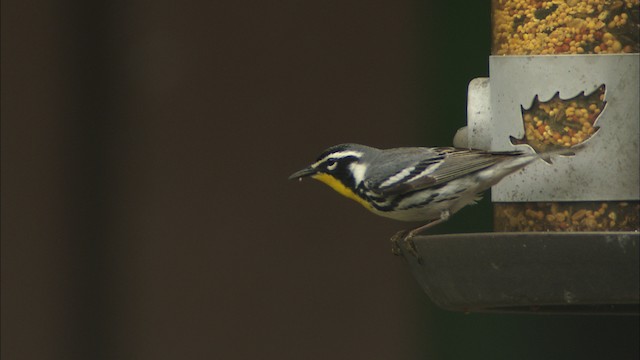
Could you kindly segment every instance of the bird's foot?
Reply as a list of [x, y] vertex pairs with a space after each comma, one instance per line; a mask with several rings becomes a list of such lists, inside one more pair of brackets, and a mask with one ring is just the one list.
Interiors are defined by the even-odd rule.
[[393, 255], [400, 256], [402, 255], [401, 243], [408, 233], [408, 230], [403, 230], [399, 231], [391, 237], [392, 249], [391, 248]]
[[413, 240], [414, 235], [412, 231], [406, 230], [401, 230], [392, 236], [391, 240], [392, 244], [392, 253], [397, 256], [404, 254], [403, 248], [411, 255], [416, 259], [419, 264], [422, 264], [422, 259], [418, 253], [415, 244]]

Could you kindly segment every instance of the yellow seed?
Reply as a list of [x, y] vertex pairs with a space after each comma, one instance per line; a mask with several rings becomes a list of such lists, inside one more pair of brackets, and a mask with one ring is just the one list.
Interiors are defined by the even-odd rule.
[[587, 219], [583, 220], [584, 225], [588, 228], [591, 229], [595, 228], [597, 225], [597, 223], [595, 219], [591, 218], [585, 218]]
[[572, 218], [571, 216], [572, 221], [576, 222], [580, 220], [586, 215], [586, 212], [583, 208], [572, 215]]
[[598, 15], [598, 19], [601, 20], [603, 20], [607, 18], [609, 12], [608, 11], [604, 11], [602, 12]]
[[614, 52], [620, 52], [622, 49], [622, 44], [618, 41], [614, 41], [612, 45], [611, 46], [611, 50]]

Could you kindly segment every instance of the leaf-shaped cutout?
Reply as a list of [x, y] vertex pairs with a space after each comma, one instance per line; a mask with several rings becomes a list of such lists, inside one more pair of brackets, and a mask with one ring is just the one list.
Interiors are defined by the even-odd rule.
[[512, 144], [516, 145], [525, 144], [530, 146], [538, 153], [564, 148], [569, 148], [581, 144], [595, 134], [599, 128], [595, 124], [606, 104], [605, 97], [605, 85], [603, 84], [586, 96], [584, 91], [569, 99], [561, 99], [558, 91], [550, 100], [542, 102], [538, 98], [538, 94], [534, 97], [531, 107], [526, 109], [521, 105], [521, 110], [525, 133], [523, 137], [519, 139], [512, 136], [510, 138]]

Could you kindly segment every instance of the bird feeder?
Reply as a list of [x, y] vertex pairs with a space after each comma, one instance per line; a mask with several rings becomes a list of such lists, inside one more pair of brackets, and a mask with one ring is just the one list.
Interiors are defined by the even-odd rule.
[[494, 0], [492, 5], [493, 29], [493, 50], [489, 60], [490, 77], [475, 79], [468, 86], [468, 126], [457, 133], [454, 145], [496, 151], [520, 151], [541, 153], [565, 149], [576, 156], [556, 156], [541, 160], [506, 178], [492, 188], [495, 233], [424, 236], [415, 239], [417, 251], [423, 258], [422, 264], [409, 260], [417, 278], [434, 301], [449, 309], [471, 311], [508, 311], [638, 313], [640, 298], [639, 272], [640, 152], [640, 73], [639, 36], [640, 0], [596, 2], [576, 0], [563, 2], [532, 2], [520, 0]]

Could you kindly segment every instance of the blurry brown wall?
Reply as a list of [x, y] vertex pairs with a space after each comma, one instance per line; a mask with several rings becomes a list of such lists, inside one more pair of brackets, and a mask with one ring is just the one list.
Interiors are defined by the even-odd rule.
[[319, 359], [336, 358], [407, 358], [416, 354], [417, 326], [411, 319], [419, 292], [402, 260], [391, 256], [387, 238], [404, 225], [378, 219], [317, 183], [287, 182], [287, 175], [310, 162], [326, 146], [350, 140], [383, 147], [417, 142], [416, 20], [409, 1], [389, 1], [372, 4], [344, 1], [225, 2], [73, 1], [55, 3], [16, 1], [2, 4], [2, 358], [62, 359], [263, 358]]
[[[638, 359], [638, 317], [515, 316], [450, 313], [435, 308], [417, 286], [403, 260], [390, 255], [389, 236], [408, 225], [377, 218], [319, 183], [286, 181], [288, 175], [311, 161], [324, 147], [351, 140], [381, 147], [418, 144], [449, 145], [456, 129], [465, 123], [466, 86], [473, 77], [486, 76], [490, 42], [489, 1], [476, 2], [387, 0], [379, 2], [331, 1], [48, 1], [2, 0], [1, 86], [1, 359], [390, 359]], [[463, 210], [433, 232], [490, 231], [490, 203], [486, 201]]]

